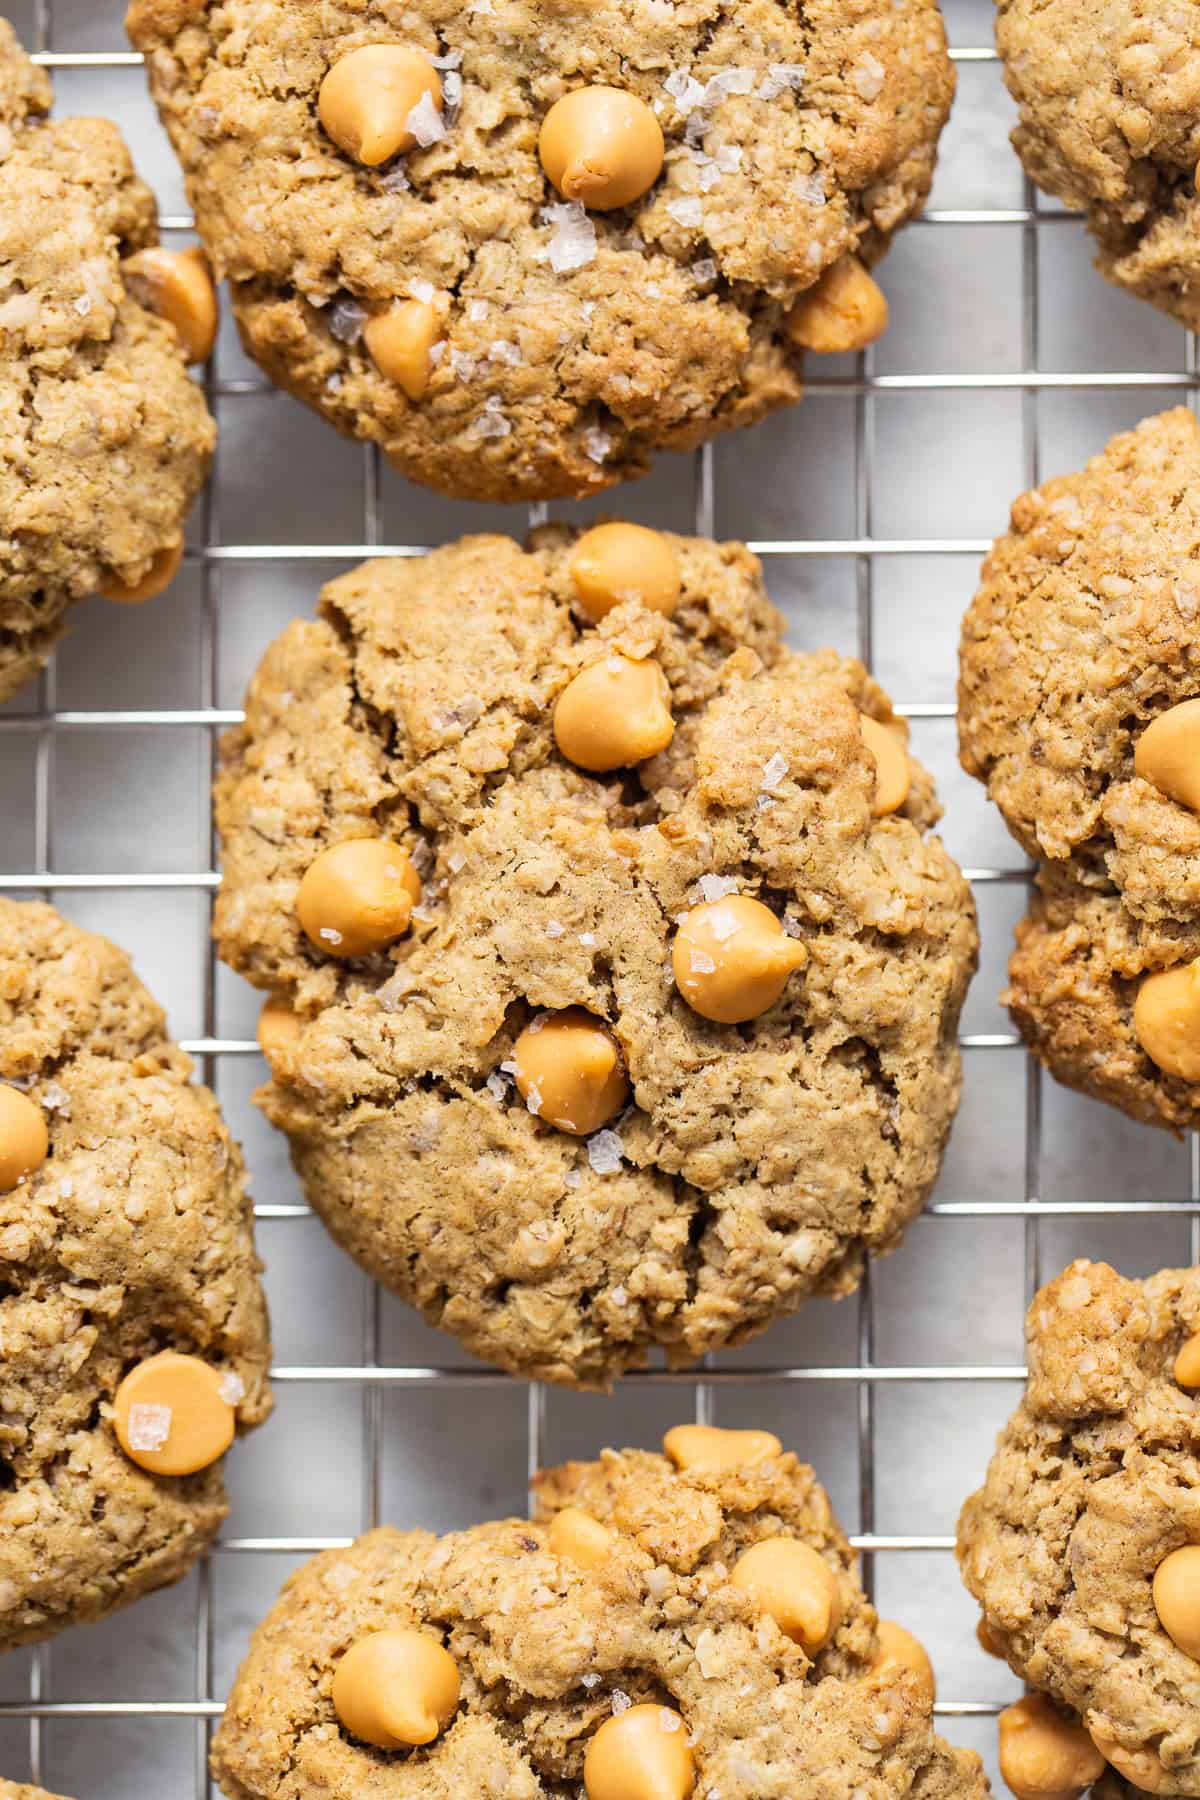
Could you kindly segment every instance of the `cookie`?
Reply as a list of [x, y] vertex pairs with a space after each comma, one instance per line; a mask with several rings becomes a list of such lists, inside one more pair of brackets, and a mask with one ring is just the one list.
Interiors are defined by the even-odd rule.
[[1107, 1762], [1139, 1788], [1167, 1795], [1200, 1793], [1200, 1638], [1191, 1626], [1200, 1554], [1200, 1436], [1194, 1396], [1200, 1377], [1200, 1270], [1165, 1271], [1144, 1281], [1125, 1280], [1106, 1265], [1077, 1261], [1036, 1296], [1026, 1320], [1029, 1376], [1025, 1397], [1002, 1432], [982, 1489], [967, 1501], [959, 1523], [958, 1554], [964, 1582], [982, 1607], [987, 1639], [1023, 1680], [1077, 1714]]
[[131, 0], [128, 30], [147, 60], [152, 91], [183, 166], [200, 230], [218, 272], [228, 276], [244, 345], [269, 375], [348, 435], [377, 442], [402, 474], [455, 496], [499, 500], [588, 494], [644, 472], [653, 449], [688, 449], [800, 397], [802, 349], [858, 349], [884, 329], [887, 304], [866, 271], [926, 197], [954, 83], [936, 1], [819, 0], [800, 15], [782, 0], [751, 0], [723, 12], [704, 0], [531, 4], [531, 0], [480, 0], [468, 9], [439, 0], [368, 13], [356, 0], [329, 0], [316, 14], [307, 0]]
[[[326, 586], [316, 621], [294, 622], [267, 653], [248, 691], [246, 723], [224, 740], [216, 800], [224, 863], [214, 929], [223, 960], [273, 996], [262, 1029], [273, 1078], [258, 1101], [285, 1133], [310, 1203], [361, 1265], [486, 1360], [545, 1379], [602, 1386], [661, 1346], [676, 1365], [754, 1334], [813, 1294], [851, 1292], [868, 1253], [892, 1248], [931, 1188], [961, 1087], [956, 1022], [977, 949], [970, 890], [931, 828], [938, 814], [930, 777], [906, 753], [906, 729], [857, 661], [787, 651], [756, 560], [743, 548], [616, 525], [577, 539], [561, 526], [537, 531], [526, 551], [505, 537], [471, 537], [422, 558], [374, 561]], [[654, 584], [644, 604], [613, 559], [630, 532]]]
[[997, 0], [996, 35], [1007, 86], [1020, 111], [1012, 141], [1030, 178], [1045, 192], [1087, 215], [1101, 272], [1116, 285], [1142, 297], [1192, 330], [1200, 328], [1200, 211], [1196, 180], [1200, 149], [1200, 24], [1189, 7], [1165, 10], [1150, 0], [1110, 0], [1101, 10], [1083, 0]]
[[119, 949], [65, 921], [48, 906], [0, 900], [0, 1338], [4, 1353], [0, 1438], [0, 1649], [45, 1638], [72, 1623], [90, 1621], [186, 1573], [212, 1541], [228, 1509], [218, 1456], [234, 1433], [259, 1424], [269, 1412], [267, 1324], [241, 1157], [208, 1090], [191, 1082], [191, 1062], [166, 1036], [163, 1015]]
[[49, 81], [25, 56], [6, 21], [0, 18], [0, 262], [6, 273], [0, 306], [0, 703], [35, 676], [61, 635], [70, 603], [97, 590], [125, 602], [141, 602], [168, 584], [182, 560], [184, 519], [208, 472], [216, 432], [200, 388], [187, 377], [183, 329], [193, 350], [198, 316], [216, 308], [211, 280], [197, 253], [172, 253], [157, 248], [157, 216], [152, 192], [137, 177], [117, 126], [100, 119], [46, 120], [52, 99]]
[[1038, 894], [1018, 932], [1006, 1001], [1031, 1049], [1058, 1078], [1147, 1122], [1182, 1130], [1200, 1123], [1200, 1028], [1186, 1003], [1190, 968], [1200, 953], [1200, 790], [1188, 787], [1189, 741], [1200, 711], [1200, 660], [1194, 619], [1200, 602], [1200, 433], [1192, 413], [1177, 408], [1118, 436], [1079, 473], [1054, 479], [1014, 502], [1010, 533], [996, 541], [962, 628], [958, 727], [963, 765], [984, 783], [1020, 845], [1041, 863]]
[[0, 1778], [0, 1800], [64, 1800], [63, 1796], [52, 1795], [42, 1789], [28, 1785], [15, 1783]]
[[[880, 1625], [858, 1582], [855, 1558], [813, 1473], [767, 1433], [682, 1428], [666, 1437], [678, 1460], [633, 1450], [544, 1472], [536, 1480], [537, 1520], [509, 1520], [447, 1535], [377, 1529], [347, 1548], [323, 1553], [294, 1574], [250, 1645], [213, 1745], [213, 1773], [233, 1800], [304, 1800], [371, 1792], [445, 1800], [471, 1795], [520, 1800], [567, 1793], [602, 1800], [629, 1793], [767, 1800], [818, 1792], [826, 1799], [982, 1800], [989, 1787], [974, 1753], [949, 1748], [931, 1729], [932, 1675], [916, 1641]], [[404, 1666], [389, 1695], [379, 1678]], [[411, 1724], [424, 1707], [426, 1738]]]

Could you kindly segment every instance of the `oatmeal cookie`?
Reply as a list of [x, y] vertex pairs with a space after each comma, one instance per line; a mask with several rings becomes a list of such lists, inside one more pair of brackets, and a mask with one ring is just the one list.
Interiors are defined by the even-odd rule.
[[1021, 113], [1012, 141], [1032, 181], [1068, 206], [1085, 212], [1097, 247], [1097, 266], [1112, 283], [1146, 299], [1193, 330], [1200, 328], [1200, 208], [1196, 180], [1200, 149], [1200, 20], [1191, 6], [1164, 7], [1151, 0], [1107, 0], [1099, 7], [1086, 0], [997, 0], [996, 33], [1007, 85]]
[[966, 1502], [959, 1525], [958, 1554], [965, 1584], [981, 1606], [988, 1641], [1022, 1679], [1078, 1715], [1105, 1759], [1138, 1789], [1174, 1796], [1200, 1793], [1200, 1638], [1188, 1633], [1190, 1597], [1196, 1594], [1200, 1531], [1200, 1437], [1194, 1393], [1200, 1382], [1200, 1270], [1166, 1271], [1143, 1281], [1125, 1280], [1107, 1265], [1078, 1261], [1036, 1295], [1026, 1321], [1029, 1373], [1026, 1395], [1002, 1433], [983, 1488]]
[[199, 228], [217, 269], [229, 278], [244, 345], [269, 375], [349, 435], [377, 442], [403, 474], [455, 496], [505, 500], [588, 494], [645, 471], [652, 449], [687, 449], [799, 397], [802, 348], [858, 349], [884, 329], [887, 305], [867, 273], [897, 229], [924, 204], [954, 85], [936, 0], [816, 0], [800, 11], [780, 0], [591, 3], [431, 0], [403, 8], [393, 0], [270, 0], [131, 0], [128, 30], [147, 60], [152, 91], [183, 165]]
[[[594, 536], [541, 529], [525, 551], [506, 537], [472, 537], [422, 558], [374, 561], [326, 586], [316, 621], [293, 623], [267, 653], [249, 689], [246, 723], [224, 741], [216, 797], [224, 866], [214, 925], [221, 957], [274, 998], [263, 1020], [273, 1078], [259, 1104], [286, 1133], [310, 1203], [363, 1266], [484, 1358], [550, 1380], [603, 1385], [661, 1344], [675, 1364], [750, 1336], [812, 1294], [851, 1292], [868, 1253], [892, 1248], [933, 1184], [961, 1086], [956, 1024], [977, 948], [970, 890], [931, 828], [938, 815], [930, 778], [906, 753], [906, 728], [856, 660], [786, 650], [755, 559], [742, 546], [645, 533], [676, 569], [673, 613], [629, 597], [590, 620]], [[345, 860], [364, 881], [351, 906], [334, 879]]]
[[11, 1782], [0, 1778], [0, 1800], [65, 1800], [65, 1797], [52, 1795], [42, 1789], [30, 1785]]
[[1007, 1001], [1028, 1044], [1058, 1078], [1143, 1120], [1182, 1130], [1200, 1123], [1200, 1062], [1193, 1066], [1187, 1048], [1200, 1034], [1177, 1004], [1187, 971], [1200, 953], [1200, 792], [1188, 787], [1191, 736], [1200, 713], [1200, 659], [1195, 626], [1200, 593], [1200, 431], [1192, 413], [1177, 408], [1116, 437], [1081, 473], [1053, 479], [1014, 502], [1010, 533], [996, 542], [963, 626], [959, 696], [960, 749], [964, 767], [984, 782], [1021, 847], [1040, 861], [1039, 892], [1018, 934]]
[[[858, 1582], [853, 1554], [813, 1473], [766, 1433], [703, 1432], [700, 1438], [751, 1440], [760, 1459], [678, 1468], [662, 1456], [631, 1450], [545, 1472], [536, 1480], [537, 1520], [508, 1520], [447, 1535], [382, 1529], [314, 1559], [289, 1579], [277, 1605], [255, 1634], [213, 1745], [213, 1771], [230, 1800], [345, 1800], [365, 1792], [446, 1800], [466, 1794], [517, 1800], [584, 1794], [595, 1800], [636, 1789], [610, 1785], [614, 1755], [638, 1792], [762, 1800], [820, 1793], [824, 1800], [981, 1800], [990, 1791], [976, 1756], [947, 1746], [931, 1729], [932, 1682], [919, 1647], [909, 1638], [906, 1660], [884, 1655], [884, 1633]], [[436, 1713], [424, 1749], [402, 1728], [381, 1732], [375, 1670], [387, 1637], [416, 1658]], [[801, 1625], [787, 1608], [785, 1591], [816, 1606]], [[667, 1438], [695, 1456], [697, 1427]], [[767, 1574], [747, 1583], [743, 1575], [760, 1564]]]
[[48, 906], [0, 900], [0, 1414], [0, 1649], [44, 1638], [71, 1623], [90, 1621], [186, 1573], [211, 1542], [228, 1511], [218, 1455], [233, 1434], [262, 1422], [269, 1410], [267, 1326], [241, 1158], [208, 1091], [192, 1082], [190, 1061], [165, 1035], [163, 1016], [119, 949], [65, 921]]
[[60, 635], [69, 603], [98, 590], [124, 601], [147, 598], [170, 580], [182, 555], [184, 518], [208, 471], [215, 434], [202, 392], [188, 377], [171, 301], [147, 274], [191, 266], [158, 249], [154, 196], [137, 177], [116, 125], [82, 117], [49, 122], [50, 84], [22, 52], [6, 20], [0, 18], [0, 441], [0, 702], [37, 674]]

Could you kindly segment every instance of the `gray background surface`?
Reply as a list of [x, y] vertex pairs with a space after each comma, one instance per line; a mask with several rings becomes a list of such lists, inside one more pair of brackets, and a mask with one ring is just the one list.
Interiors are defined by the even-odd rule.
[[[1193, 394], [1194, 346], [1180, 329], [1109, 289], [1091, 269], [1082, 225], [1034, 205], [1007, 139], [1012, 113], [990, 47], [990, 8], [980, 0], [948, 0], [960, 83], [928, 218], [900, 237], [883, 271], [894, 323], [872, 357], [814, 363], [812, 391], [798, 410], [715, 447], [706, 464], [665, 457], [649, 479], [603, 504], [649, 522], [688, 530], [694, 522], [756, 543], [796, 646], [861, 649], [913, 721], [915, 750], [938, 774], [949, 847], [977, 876], [984, 963], [966, 1008], [966, 1098], [932, 1207], [857, 1300], [814, 1305], [741, 1351], [719, 1358], [707, 1393], [689, 1379], [628, 1381], [609, 1398], [540, 1391], [489, 1374], [363, 1278], [305, 1213], [281, 1143], [250, 1105], [263, 1069], [251, 1045], [256, 997], [210, 961], [206, 937], [213, 868], [207, 786], [215, 713], [236, 709], [261, 649], [366, 544], [430, 544], [478, 527], [523, 529], [519, 511], [453, 504], [412, 488], [288, 399], [266, 390], [226, 325], [212, 377], [222, 438], [213, 490], [192, 523], [196, 553], [167, 598], [140, 610], [85, 603], [47, 681], [0, 711], [0, 888], [48, 893], [67, 913], [130, 947], [182, 1040], [223, 1047], [200, 1058], [250, 1158], [281, 1379], [275, 1419], [228, 1460], [233, 1509], [224, 1545], [200, 1574], [113, 1620], [0, 1661], [0, 1771], [90, 1800], [205, 1796], [204, 1737], [253, 1626], [307, 1546], [357, 1533], [371, 1518], [443, 1529], [523, 1507], [530, 1454], [552, 1461], [610, 1444], [654, 1444], [667, 1425], [710, 1403], [717, 1423], [770, 1426], [819, 1469], [848, 1527], [875, 1547], [865, 1560], [881, 1608], [921, 1633], [934, 1656], [947, 1735], [978, 1746], [994, 1770], [994, 1712], [1018, 1691], [1007, 1671], [980, 1651], [949, 1547], [959, 1503], [981, 1476], [992, 1439], [1019, 1390], [1022, 1309], [1032, 1284], [1078, 1253], [1106, 1257], [1131, 1274], [1190, 1259], [1187, 1210], [1122, 1213], [1131, 1203], [1185, 1202], [1195, 1191], [1190, 1147], [1035, 1079], [996, 1000], [1022, 891], [1021, 858], [978, 789], [956, 766], [952, 715], [957, 632], [985, 541], [1004, 527], [1011, 498], [1035, 476], [1074, 467], [1113, 431]], [[187, 240], [182, 182], [135, 65], [87, 66], [87, 56], [126, 52], [118, 0], [10, 0], [9, 15], [29, 45], [52, 53], [60, 112], [104, 111], [119, 119], [180, 243]], [[119, 712], [178, 715], [152, 724], [94, 717]], [[364, 1381], [364, 1359], [391, 1373]]]

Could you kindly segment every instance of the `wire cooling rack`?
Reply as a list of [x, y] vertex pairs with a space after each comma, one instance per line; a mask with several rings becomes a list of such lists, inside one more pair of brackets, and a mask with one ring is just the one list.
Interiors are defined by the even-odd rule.
[[[482, 1369], [351, 1269], [301, 1204], [278, 1143], [246, 1103], [258, 1075], [252, 996], [214, 965], [207, 935], [216, 864], [207, 794], [214, 747], [262, 646], [336, 568], [482, 527], [520, 529], [510, 510], [447, 505], [405, 486], [372, 451], [344, 444], [264, 384], [226, 330], [206, 382], [223, 438], [177, 594], [134, 616], [90, 602], [39, 689], [0, 709], [0, 891], [43, 896], [131, 946], [248, 1148], [276, 1331], [278, 1418], [229, 1459], [234, 1509], [220, 1546], [188, 1582], [109, 1621], [0, 1661], [0, 1771], [92, 1800], [211, 1795], [207, 1742], [248, 1632], [296, 1561], [375, 1522], [452, 1526], [520, 1507], [527, 1474], [543, 1462], [617, 1443], [652, 1443], [677, 1416], [769, 1425], [817, 1465], [854, 1536], [879, 1605], [923, 1634], [939, 1672], [943, 1729], [994, 1761], [994, 1713], [1016, 1693], [1010, 1675], [977, 1650], [951, 1556], [956, 1505], [981, 1476], [991, 1438], [1020, 1390], [1022, 1310], [1038, 1283], [1074, 1254], [1107, 1255], [1132, 1274], [1197, 1256], [1200, 1245], [1200, 1156], [1042, 1082], [995, 1004], [1011, 925], [1023, 902], [1028, 870], [954, 760], [952, 656], [978, 561], [1018, 490], [1098, 449], [1113, 429], [1197, 394], [1196, 342], [1093, 275], [1079, 222], [1038, 202], [1005, 143], [1009, 114], [980, 0], [947, 0], [961, 87], [930, 212], [898, 241], [884, 270], [895, 322], [878, 350], [816, 369], [802, 408], [608, 498], [607, 510], [751, 541], [798, 643], [855, 649], [889, 685], [947, 802], [946, 837], [975, 884], [985, 957], [965, 1021], [966, 1096], [944, 1175], [926, 1215], [847, 1303], [815, 1303], [747, 1348], [711, 1359], [699, 1376], [653, 1367], [604, 1399], [552, 1392]], [[149, 111], [139, 59], [124, 45], [120, 0], [22, 0], [12, 21], [55, 77], [61, 112], [104, 111], [119, 119], [160, 196], [168, 236], [190, 231], [177, 172]]]

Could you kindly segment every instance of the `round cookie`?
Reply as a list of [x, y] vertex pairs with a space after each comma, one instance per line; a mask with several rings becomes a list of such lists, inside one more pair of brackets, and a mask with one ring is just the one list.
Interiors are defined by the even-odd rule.
[[1147, 300], [1194, 331], [1200, 326], [1200, 208], [1196, 180], [1200, 149], [1200, 24], [1191, 8], [1162, 9], [1151, 0], [1112, 0], [1101, 9], [1084, 0], [997, 0], [996, 35], [1006, 81], [1021, 115], [1011, 139], [1031, 180], [1068, 206], [1085, 212], [1097, 247], [1097, 266], [1111, 282]]
[[1200, 1792], [1200, 1664], [1172, 1640], [1155, 1605], [1178, 1631], [1179, 1623], [1154, 1577], [1168, 1556], [1200, 1538], [1200, 1434], [1193, 1388], [1200, 1385], [1200, 1357], [1176, 1365], [1183, 1347], [1200, 1327], [1200, 1270], [1165, 1271], [1144, 1281], [1125, 1280], [1106, 1265], [1077, 1261], [1035, 1297], [1026, 1321], [1029, 1369], [1027, 1392], [1002, 1433], [983, 1488], [966, 1502], [959, 1524], [958, 1554], [964, 1582], [981, 1605], [988, 1641], [1022, 1679], [1079, 1715], [1104, 1756], [1139, 1788], [1173, 1796]]
[[[505, 537], [468, 538], [423, 558], [372, 562], [328, 585], [315, 622], [293, 623], [268, 652], [248, 692], [246, 723], [225, 740], [216, 797], [224, 866], [214, 925], [221, 957], [275, 998], [263, 1110], [286, 1131], [309, 1202], [362, 1265], [481, 1356], [518, 1372], [587, 1385], [606, 1384], [660, 1344], [676, 1365], [751, 1335], [813, 1294], [852, 1291], [867, 1253], [891, 1249], [931, 1188], [961, 1087], [956, 1022], [977, 949], [971, 894], [931, 827], [939, 809], [885, 696], [853, 659], [789, 653], [754, 559], [742, 546], [666, 536], [682, 586], [672, 615], [626, 599], [593, 625], [579, 609], [572, 533], [541, 529], [525, 551]], [[309, 937], [296, 914], [310, 870], [347, 839], [382, 838], [421, 885], [408, 928], [372, 955], [346, 959], [336, 912]], [[588, 777], [556, 744], [562, 694], [580, 673], [622, 681], [629, 662], [661, 682], [671, 743], [638, 767]], [[572, 1066], [590, 1108], [576, 1130], [538, 1076], [539, 1032], [568, 1011], [585, 1042]], [[686, 975], [717, 984], [729, 952], [756, 976], [740, 982], [739, 1024], [703, 1015], [714, 993], [678, 989], [681, 924], [716, 921], [712, 956], [695, 944]], [[905, 779], [876, 817], [876, 766], [860, 716], [878, 722]], [[745, 940], [728, 921], [735, 907], [754, 907], [758, 924]], [[609, 1118], [598, 1130], [594, 1101], [604, 1090]]]
[[[0, 1159], [14, 1145], [13, 1119], [35, 1116], [42, 1138], [15, 1181], [11, 1157], [0, 1173], [0, 1338], [5, 1352], [0, 1430], [0, 1649], [41, 1639], [72, 1623], [90, 1621], [186, 1573], [215, 1537], [228, 1508], [213, 1437], [195, 1438], [223, 1408], [230, 1432], [258, 1425], [269, 1413], [267, 1324], [241, 1157], [208, 1090], [191, 1082], [191, 1062], [165, 1035], [163, 1016], [119, 949], [67, 922], [48, 906], [0, 900], [0, 1097]], [[154, 1474], [144, 1465], [177, 1460], [181, 1436], [210, 1460], [187, 1475]], [[212, 1391], [177, 1384], [183, 1358], [199, 1360]]]
[[1010, 533], [996, 541], [963, 624], [959, 693], [960, 754], [965, 768], [984, 782], [1022, 848], [1040, 861], [1039, 892], [1018, 932], [1006, 999], [1025, 1040], [1056, 1077], [1145, 1121], [1181, 1129], [1200, 1123], [1200, 1086], [1177, 1056], [1155, 1061], [1139, 1003], [1148, 976], [1188, 966], [1200, 953], [1200, 800], [1178, 777], [1191, 763], [1192, 702], [1200, 698], [1200, 656], [1194, 623], [1200, 599], [1200, 430], [1192, 413], [1177, 408], [1116, 437], [1079, 473], [1054, 479], [1014, 502]]
[[30, 1785], [11, 1782], [0, 1778], [0, 1800], [65, 1800], [65, 1797], [53, 1795], [42, 1789]]
[[[590, 493], [644, 472], [653, 449], [687, 449], [799, 398], [802, 347], [857, 349], [882, 331], [887, 305], [866, 272], [925, 199], [954, 84], [936, 0], [877, 6], [819, 0], [800, 15], [782, 0], [752, 0], [721, 13], [707, 2], [480, 0], [468, 9], [442, 0], [368, 12], [355, 0], [272, 0], [131, 0], [128, 30], [146, 56], [153, 94], [183, 164], [201, 235], [220, 274], [228, 275], [245, 348], [273, 378], [349, 435], [376, 441], [404, 475], [456, 496], [503, 500]], [[634, 179], [654, 185], [613, 209], [625, 131], [634, 145]], [[578, 112], [631, 115], [620, 129]]]
[[[767, 1800], [818, 1792], [828, 1800], [980, 1800], [990, 1791], [975, 1754], [950, 1748], [932, 1732], [931, 1692], [911, 1670], [881, 1666], [878, 1622], [858, 1583], [853, 1554], [813, 1473], [767, 1434], [712, 1433], [718, 1440], [752, 1435], [765, 1441], [762, 1461], [678, 1470], [664, 1457], [631, 1450], [545, 1472], [536, 1481], [536, 1522], [511, 1519], [438, 1538], [425, 1531], [375, 1530], [347, 1549], [325, 1552], [294, 1574], [250, 1645], [213, 1745], [213, 1770], [225, 1793], [246, 1800], [356, 1794], [374, 1786], [399, 1800], [457, 1800], [465, 1794], [520, 1800], [556, 1795], [677, 1792], [683, 1800], [691, 1786], [606, 1786], [595, 1748], [601, 1735], [638, 1726], [636, 1708], [647, 1707], [651, 1730], [622, 1747], [632, 1779], [657, 1758], [689, 1751], [697, 1799]], [[459, 1701], [428, 1745], [381, 1752], [354, 1737], [341, 1721], [334, 1675], [351, 1646], [397, 1628], [416, 1632], [454, 1658]], [[836, 1621], [825, 1644], [810, 1655], [776, 1623], [764, 1592], [749, 1592], [729, 1577], [740, 1556], [768, 1538], [811, 1560], [834, 1594]], [[579, 1513], [606, 1553], [594, 1559], [582, 1547]]]
[[147, 598], [167, 583], [182, 556], [184, 519], [208, 472], [216, 433], [201, 391], [188, 377], [177, 328], [147, 306], [177, 312], [161, 281], [147, 280], [147, 268], [190, 269], [158, 250], [154, 196], [137, 177], [117, 127], [104, 119], [46, 120], [52, 99], [49, 81], [26, 57], [6, 20], [0, 18], [0, 258], [7, 292], [0, 308], [0, 703], [36, 675], [60, 637], [69, 603], [98, 590], [126, 600]]

